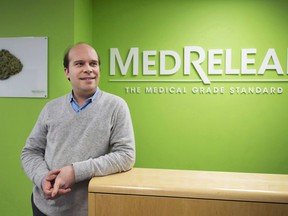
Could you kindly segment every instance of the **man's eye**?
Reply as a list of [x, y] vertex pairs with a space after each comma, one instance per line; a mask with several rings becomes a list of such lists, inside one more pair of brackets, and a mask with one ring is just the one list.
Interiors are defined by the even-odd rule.
[[98, 65], [98, 63], [97, 62], [93, 62], [89, 64], [94, 67]]

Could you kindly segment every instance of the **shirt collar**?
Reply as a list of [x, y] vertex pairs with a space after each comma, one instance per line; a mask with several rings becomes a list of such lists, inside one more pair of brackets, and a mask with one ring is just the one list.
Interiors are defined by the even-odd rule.
[[[99, 91], [99, 88], [97, 87], [96, 91], [91, 97], [87, 98], [86, 102], [87, 101], [89, 101], [93, 102], [96, 98], [97, 95]], [[77, 103], [74, 97], [73, 90], [72, 91], [70, 95], [70, 102], [74, 102], [73, 101]]]

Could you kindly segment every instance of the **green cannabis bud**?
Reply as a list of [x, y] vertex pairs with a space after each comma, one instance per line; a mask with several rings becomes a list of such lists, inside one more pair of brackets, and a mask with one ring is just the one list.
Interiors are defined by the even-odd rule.
[[0, 52], [0, 80], [4, 80], [9, 78], [9, 77], [18, 73], [22, 70], [23, 66], [23, 65], [20, 60], [8, 51], [9, 50], [2, 49]]

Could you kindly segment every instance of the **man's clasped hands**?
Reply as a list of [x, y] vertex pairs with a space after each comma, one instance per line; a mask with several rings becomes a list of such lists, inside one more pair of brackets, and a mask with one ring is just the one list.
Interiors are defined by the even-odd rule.
[[42, 189], [44, 193], [46, 199], [55, 199], [70, 192], [71, 191], [71, 187], [75, 182], [75, 175], [73, 165], [69, 165], [64, 167], [63, 168], [50, 171], [42, 182]]

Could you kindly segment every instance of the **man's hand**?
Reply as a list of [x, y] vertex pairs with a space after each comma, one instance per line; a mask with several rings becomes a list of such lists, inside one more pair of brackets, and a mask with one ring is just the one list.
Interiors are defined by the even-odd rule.
[[[57, 170], [53, 170], [49, 172], [45, 178], [42, 183], [42, 189], [44, 193], [45, 198], [48, 199], [52, 199], [56, 197], [52, 197], [52, 193], [54, 185], [55, 180], [60, 172], [60, 171], [58, 168]], [[60, 189], [62, 190], [58, 193], [64, 194], [68, 193], [70, 190], [71, 189], [66, 190]]]
[[[69, 165], [69, 166], [62, 167], [54, 180], [54, 184], [50, 191], [51, 193], [51, 198], [55, 198], [59, 196], [59, 195], [63, 195], [71, 191], [71, 188], [70, 188], [75, 182], [75, 175], [73, 165]], [[50, 174], [51, 178], [52, 180], [53, 178]], [[56, 172], [57, 174], [57, 171]]]
[[61, 169], [53, 170], [49, 172], [45, 178], [42, 183], [42, 189], [44, 193], [45, 198], [48, 199], [54, 199], [62, 195], [64, 195], [70, 192], [71, 190], [70, 186], [71, 187], [75, 182], [74, 170], [72, 165], [64, 167]]

